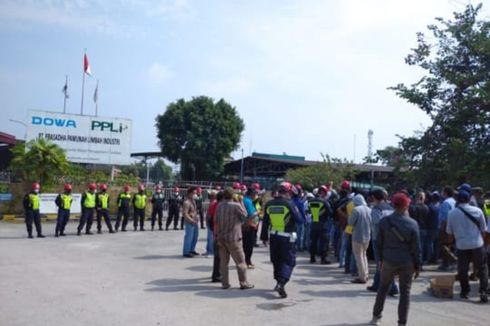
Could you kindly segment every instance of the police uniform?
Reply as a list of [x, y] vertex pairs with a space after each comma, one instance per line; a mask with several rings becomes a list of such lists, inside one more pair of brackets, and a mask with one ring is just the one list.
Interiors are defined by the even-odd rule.
[[151, 229], [154, 230], [154, 226], [156, 221], [156, 217], [158, 214], [158, 222], [159, 230], [163, 230], [163, 221], [162, 223], [163, 215], [163, 208], [164, 200], [165, 200], [163, 192], [155, 192], [152, 197], [151, 200], [152, 206], [151, 225]]
[[28, 234], [29, 238], [33, 238], [32, 233], [32, 225], [34, 221], [34, 223], [38, 237], [43, 238], [42, 232], [39, 206], [40, 208], [40, 201], [39, 194], [33, 191], [28, 193], [24, 197], [23, 204], [25, 211], [25, 221]]
[[[182, 206], [182, 199], [178, 193], [172, 193], [168, 201], [169, 203], [169, 208], [168, 215], [166, 223], [166, 229], [167, 231], [173, 219], [174, 226], [174, 230], [177, 230], [177, 226], [179, 221], [180, 209], [181, 204]], [[181, 223], [181, 228], [182, 226], [182, 221]]]
[[329, 202], [325, 198], [317, 197], [308, 202], [308, 208], [312, 219], [310, 237], [311, 241], [310, 248], [310, 262], [312, 263], [316, 262], [316, 257], [318, 250], [320, 255], [322, 264], [330, 263], [327, 261], [328, 239], [328, 222], [332, 217], [333, 213]]
[[146, 204], [147, 198], [146, 194], [143, 192], [137, 192], [133, 197], [133, 202], [134, 216], [133, 223], [134, 229], [136, 232], [138, 225], [138, 219], [139, 221], [140, 231], [145, 231], [144, 227], [145, 213]]
[[82, 210], [82, 214], [79, 222], [77, 235], [81, 235], [81, 231], [82, 231], [86, 222], [86, 229], [85, 234], [92, 234], [90, 231], [93, 221], [94, 214], [96, 203], [95, 197], [96, 197], [95, 193], [89, 192], [91, 191], [87, 191], [83, 193], [81, 201]]
[[292, 201], [281, 197], [276, 197], [270, 201], [265, 205], [263, 222], [261, 234], [261, 240], [265, 241], [269, 240], [270, 244], [270, 256], [273, 267], [274, 278], [277, 282], [276, 289], [283, 298], [287, 296], [284, 290], [284, 286], [289, 280], [296, 263], [296, 252], [295, 248], [297, 223], [301, 223], [301, 217], [296, 207]]
[[58, 208], [57, 221], [55, 231], [55, 236], [57, 237], [60, 235], [65, 236], [64, 230], [69, 220], [70, 215], [70, 211], [73, 199], [71, 193], [64, 193], [58, 195], [55, 200], [55, 204], [56, 204]]
[[117, 217], [116, 219], [115, 230], [118, 231], [121, 224], [121, 218], [123, 218], [121, 231], [125, 232], [126, 231], [126, 227], [129, 219], [130, 212], [130, 208], [131, 194], [128, 192], [121, 192], [118, 197], [117, 203], [118, 207]]
[[97, 218], [97, 232], [101, 234], [102, 224], [102, 217], [103, 217], [106, 225], [110, 233], [114, 233], [114, 231], [110, 220], [109, 211], [109, 193], [108, 195], [106, 191], [99, 193], [98, 192], [96, 196]]

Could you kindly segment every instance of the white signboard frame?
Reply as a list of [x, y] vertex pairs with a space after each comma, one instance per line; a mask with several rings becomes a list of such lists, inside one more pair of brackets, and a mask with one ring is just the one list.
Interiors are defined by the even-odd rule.
[[[40, 199], [40, 214], [57, 214], [58, 208], [55, 203], [55, 199], [60, 194], [54, 193], [42, 193], [39, 195]], [[77, 214], [81, 213], [81, 197], [82, 197], [81, 193], [72, 193], [72, 203], [70, 211], [71, 214]]]
[[130, 158], [131, 144], [132, 124], [131, 120], [111, 117], [105, 117], [58, 113], [45, 111], [31, 110], [28, 115], [27, 124], [27, 131], [26, 142], [41, 138], [50, 140], [65, 150], [68, 161], [78, 163], [119, 165], [128, 165], [132, 162]]

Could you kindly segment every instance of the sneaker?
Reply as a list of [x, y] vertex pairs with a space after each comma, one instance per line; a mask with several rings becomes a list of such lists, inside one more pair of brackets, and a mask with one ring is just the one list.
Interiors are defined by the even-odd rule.
[[311, 258], [310, 256], [310, 263], [316, 263], [316, 259], [313, 255]]
[[377, 292], [377, 288], [376, 288], [373, 286], [368, 286], [366, 289], [369, 291], [373, 292]]
[[199, 253], [195, 251], [192, 251], [189, 253], [195, 256], [200, 256], [200, 254]]
[[326, 260], [322, 260], [321, 263], [323, 265], [330, 265], [331, 263], [331, 262], [325, 259]]
[[460, 298], [463, 299], [469, 299], [469, 295], [470, 294], [463, 292], [460, 293]]
[[193, 258], [194, 256], [191, 254], [184, 254], [183, 257], [189, 258]]
[[254, 288], [254, 285], [252, 284], [246, 283], [248, 284], [241, 285], [240, 288], [241, 290], [245, 290]]
[[229, 289], [230, 288], [230, 284], [224, 284], [224, 286], [223, 284], [221, 288], [224, 289]]
[[358, 278], [351, 280], [351, 283], [356, 284], [366, 284], [367, 282], [362, 280]]
[[388, 293], [388, 295], [394, 297], [398, 295], [399, 293], [399, 291], [397, 290], [390, 290]]
[[60, 233], [60, 236], [66, 236], [66, 234], [64, 233]]
[[381, 317], [373, 317], [371, 321], [370, 320], [369, 325], [381, 325]]
[[212, 281], [212, 283], [220, 283], [221, 282], [221, 278], [213, 278]]
[[93, 235], [93, 233], [89, 231], [88, 231], [84, 234], [89, 235]]
[[109, 233], [112, 233], [110, 234], [115, 233], [117, 232], [113, 230], [110, 230]]
[[32, 235], [28, 235], [28, 237], [29, 239], [33, 239], [34, 237]]
[[256, 266], [252, 264], [248, 264], [247, 267], [249, 269], [254, 269], [255, 267]]
[[280, 284], [278, 284], [277, 291], [280, 297], [283, 298], [287, 298], [287, 294], [285, 290], [284, 285]]
[[81, 236], [81, 231], [77, 231], [77, 236]]
[[480, 295], [480, 302], [483, 303], [488, 303], [488, 295], [485, 293], [484, 293]]
[[38, 238], [45, 238], [45, 236], [41, 234], [37, 235]]

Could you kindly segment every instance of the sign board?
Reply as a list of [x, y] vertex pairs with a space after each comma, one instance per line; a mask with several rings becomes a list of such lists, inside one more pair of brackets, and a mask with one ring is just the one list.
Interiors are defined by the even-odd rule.
[[[45, 214], [55, 214], [58, 212], [58, 208], [55, 203], [55, 200], [58, 195], [57, 193], [42, 193], [39, 195], [40, 199], [40, 213]], [[70, 213], [81, 213], [81, 193], [73, 193], [72, 196], [73, 199], [71, 208]]]
[[131, 120], [107, 117], [90, 116], [31, 110], [28, 114], [26, 142], [41, 138], [50, 140], [65, 150], [68, 161], [80, 163], [119, 165], [126, 165], [130, 164], [131, 135], [132, 130], [131, 125]]
[[0, 193], [0, 202], [3, 201], [11, 201], [12, 199], [13, 198], [11, 193]]

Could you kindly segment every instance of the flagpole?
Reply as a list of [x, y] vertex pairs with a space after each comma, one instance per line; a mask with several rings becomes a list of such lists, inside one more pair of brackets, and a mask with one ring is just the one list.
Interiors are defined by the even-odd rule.
[[83, 75], [82, 80], [82, 87], [81, 104], [81, 115], [83, 115], [83, 109], [84, 95], [84, 91], [85, 75], [85, 70], [83, 70], [82, 75]]
[[98, 84], [99, 80], [97, 80], [96, 88], [96, 92], [95, 96], [96, 95], [94, 99], [95, 101], [95, 116], [98, 116]]
[[68, 77], [66, 74], [65, 87], [66, 87], [64, 93], [64, 102], [63, 113], [66, 114], [66, 107], [67, 91], [67, 87]]

